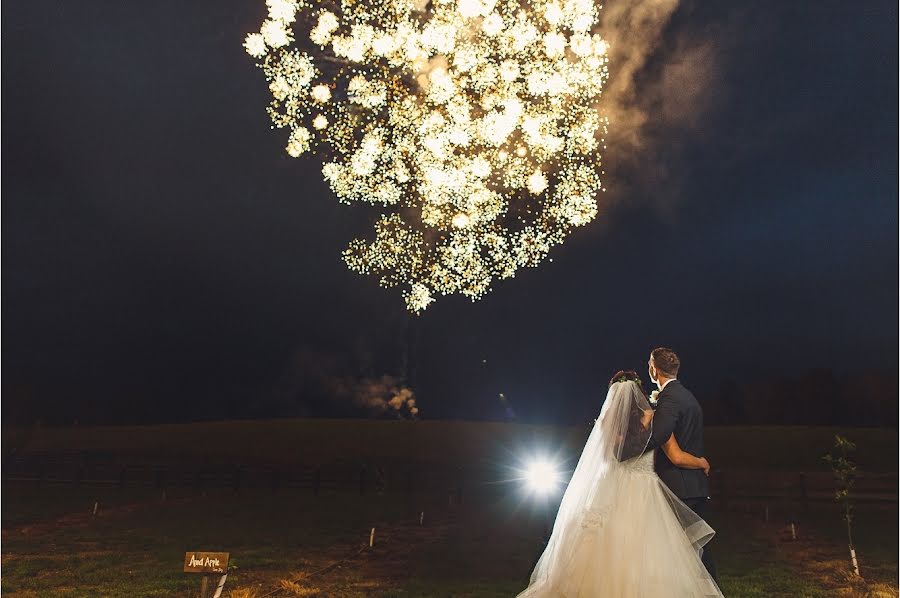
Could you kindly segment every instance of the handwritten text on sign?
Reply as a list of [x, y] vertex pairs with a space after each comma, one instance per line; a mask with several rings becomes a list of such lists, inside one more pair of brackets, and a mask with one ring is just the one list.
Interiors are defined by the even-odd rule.
[[225, 552], [202, 552], [185, 552], [184, 567], [184, 573], [226, 573], [229, 559], [229, 553]]

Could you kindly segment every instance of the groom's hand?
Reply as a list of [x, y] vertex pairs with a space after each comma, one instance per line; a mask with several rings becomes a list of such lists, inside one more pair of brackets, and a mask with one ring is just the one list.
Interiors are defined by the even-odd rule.
[[710, 465], [708, 461], [705, 457], [701, 457], [700, 459], [704, 473], [708, 476], [709, 474], [710, 469]]

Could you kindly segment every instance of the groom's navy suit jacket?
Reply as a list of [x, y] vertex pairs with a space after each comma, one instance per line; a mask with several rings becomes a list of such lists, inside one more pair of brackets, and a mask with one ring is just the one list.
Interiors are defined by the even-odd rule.
[[[648, 447], [656, 449], [662, 446], [673, 433], [681, 449], [698, 457], [705, 457], [703, 437], [703, 415], [701, 407], [694, 395], [677, 380], [671, 380], [657, 397], [657, 406], [652, 423], [652, 435]], [[660, 479], [681, 499], [708, 497], [709, 490], [707, 477], [701, 469], [683, 469], [676, 466], [668, 459], [663, 450], [657, 450], [655, 457], [655, 470]]]

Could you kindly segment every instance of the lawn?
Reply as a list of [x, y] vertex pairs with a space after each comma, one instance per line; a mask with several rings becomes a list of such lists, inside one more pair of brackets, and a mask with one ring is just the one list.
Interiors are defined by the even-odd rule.
[[[164, 502], [156, 492], [112, 488], [71, 490], [71, 486], [42, 487], [6, 484], [3, 489], [3, 594], [14, 597], [189, 596], [198, 592], [199, 580], [180, 571], [185, 550], [228, 550], [237, 568], [229, 575], [225, 595], [246, 598], [302, 596], [463, 597], [514, 596], [525, 584], [540, 549], [547, 513], [523, 498], [514, 486], [467, 500], [463, 505], [450, 505], [445, 498], [403, 495], [312, 494], [300, 491], [169, 495]], [[767, 524], [760, 513], [714, 512], [709, 520], [719, 532], [714, 544], [723, 590], [727, 596], [897, 596], [897, 512], [895, 506], [886, 510], [873, 508], [860, 511], [855, 535], [866, 582], [848, 577], [842, 523], [834, 509], [823, 509], [800, 518], [798, 541], [785, 540], [784, 523], [775, 512]], [[374, 548], [367, 547], [371, 527], [376, 527]], [[101, 504], [97, 517], [91, 513], [97, 499]]]

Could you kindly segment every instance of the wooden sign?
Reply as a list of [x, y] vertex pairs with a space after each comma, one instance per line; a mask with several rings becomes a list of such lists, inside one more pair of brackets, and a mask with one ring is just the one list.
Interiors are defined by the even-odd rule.
[[185, 553], [184, 562], [184, 572], [206, 574], [214, 573], [223, 574], [227, 573], [229, 557], [229, 553], [225, 552], [209, 552], [193, 551]]

